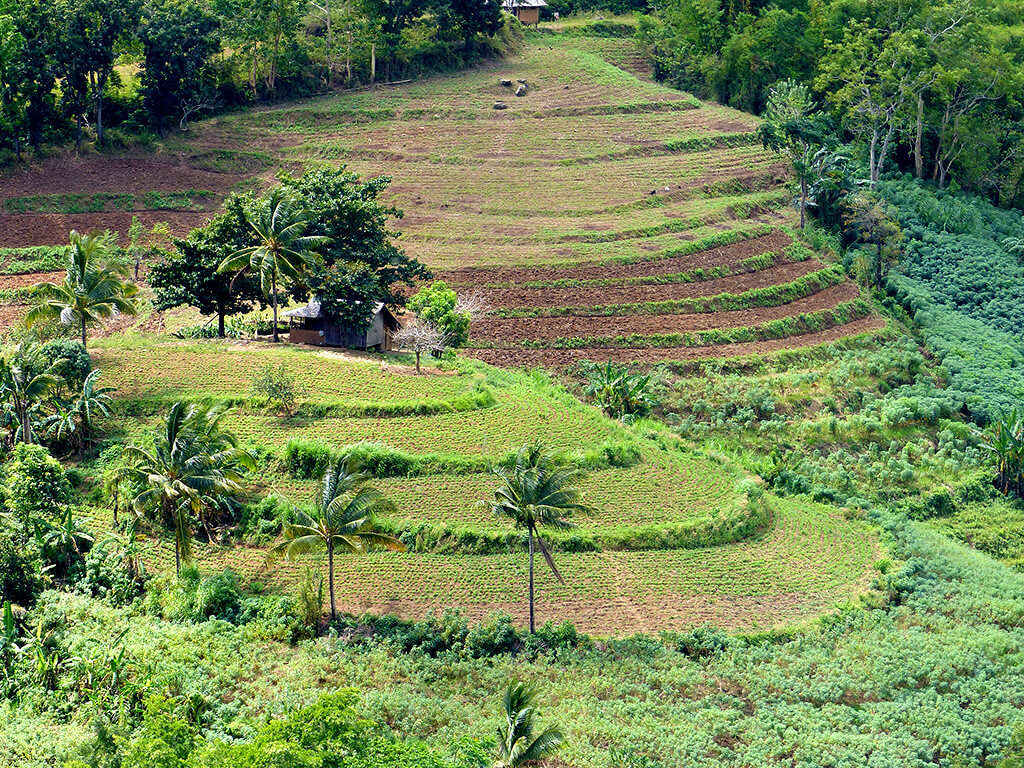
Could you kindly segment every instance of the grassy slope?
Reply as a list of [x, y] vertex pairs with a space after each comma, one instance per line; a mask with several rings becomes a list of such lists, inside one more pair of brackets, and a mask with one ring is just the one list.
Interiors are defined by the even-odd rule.
[[[821, 506], [773, 499], [751, 505], [738, 487], [741, 475], [708, 455], [697, 454], [654, 423], [628, 429], [580, 403], [542, 377], [501, 371], [471, 361], [418, 377], [409, 368], [358, 356], [217, 342], [186, 343], [152, 340], [144, 351], [112, 341], [93, 352], [107, 382], [118, 387], [120, 399], [110, 426], [112, 441], [143, 439], [173, 397], [204, 394], [239, 403], [226, 422], [249, 444], [270, 454], [254, 491], [304, 502], [316, 483], [291, 478], [278, 462], [287, 439], [306, 436], [338, 447], [366, 439], [412, 453], [500, 459], [523, 443], [537, 438], [571, 453], [599, 454], [602, 445], [630, 443], [639, 449], [640, 464], [591, 472], [583, 485], [596, 511], [577, 520], [577, 530], [551, 536], [558, 548], [571, 550], [582, 537], [606, 551], [558, 553], [568, 584], [561, 587], [542, 569], [538, 586], [543, 616], [571, 619], [582, 629], [600, 634], [678, 628], [707, 621], [730, 627], [769, 626], [801, 620], [862, 591], [880, 549], [873, 532]], [[408, 532], [414, 553], [343, 558], [339, 605], [348, 611], [393, 611], [409, 617], [455, 605], [477, 620], [502, 610], [521, 618], [523, 559], [512, 540], [489, 554], [466, 554], [469, 540], [507, 536], [508, 524], [491, 519], [478, 504], [490, 498], [497, 482], [489, 475], [475, 472], [380, 480], [399, 508], [382, 522], [397, 532]], [[207, 571], [229, 566], [246, 576], [290, 589], [302, 564], [267, 566], [262, 547], [269, 538], [257, 536], [229, 547], [200, 546], [197, 557]], [[308, 388], [298, 415], [289, 420], [246, 404], [249, 382], [261, 365], [284, 363]], [[469, 411], [373, 418], [330, 415], [330, 410], [392, 398], [408, 401], [451, 398], [478, 387], [493, 394], [493, 405]], [[164, 537], [150, 546], [151, 564], [167, 569], [172, 551]], [[725, 541], [757, 534], [749, 541], [691, 550], [702, 541]], [[109, 511], [97, 509], [92, 522], [98, 531], [109, 523]], [[740, 522], [760, 519], [771, 514], [771, 524]]]

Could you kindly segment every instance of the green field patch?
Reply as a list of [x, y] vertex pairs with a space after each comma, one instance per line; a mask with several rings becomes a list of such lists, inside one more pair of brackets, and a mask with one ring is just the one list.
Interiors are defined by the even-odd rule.
[[187, 190], [179, 192], [150, 191], [142, 195], [123, 193], [74, 193], [39, 195], [5, 198], [3, 205], [7, 213], [52, 213], [71, 214], [142, 210], [201, 210], [206, 208], [220, 196], [205, 190]]
[[[537, 597], [543, 621], [549, 616], [573, 621], [580, 630], [604, 635], [636, 632], [638, 615], [661, 629], [681, 629], [693, 625], [698, 618], [729, 628], [757, 626], [764, 629], [801, 620], [864, 592], [872, 566], [883, 554], [875, 531], [865, 523], [846, 519], [829, 507], [802, 498], [782, 499], [766, 497], [772, 516], [770, 527], [762, 536], [718, 547], [661, 551], [559, 552], [556, 557], [567, 583], [559, 584], [547, 569], [537, 569]], [[339, 609], [352, 613], [395, 613], [405, 618], [416, 618], [456, 605], [475, 622], [504, 609], [520, 621], [525, 613], [526, 558], [519, 549], [502, 554], [382, 553], [337, 556], [336, 569], [345, 576], [336, 582]], [[324, 567], [324, 556], [316, 555], [268, 566], [263, 548], [196, 543], [196, 557], [211, 572], [228, 566], [242, 576], [289, 589], [304, 566]], [[173, 570], [173, 545], [168, 535], [143, 537], [141, 547], [146, 564], [157, 573]], [[108, 510], [82, 511], [94, 531], [109, 525]]]

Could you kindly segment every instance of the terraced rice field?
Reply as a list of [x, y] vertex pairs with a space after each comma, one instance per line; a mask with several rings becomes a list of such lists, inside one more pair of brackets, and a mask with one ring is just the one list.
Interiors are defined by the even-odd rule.
[[[631, 40], [532, 35], [520, 55], [456, 75], [435, 77], [405, 85], [337, 95], [216, 118], [197, 125], [190, 138], [171, 140], [159, 155], [55, 161], [0, 180], [0, 248], [64, 242], [68, 228], [110, 227], [124, 231], [136, 214], [146, 223], [164, 219], [178, 235], [203, 221], [230, 190], [269, 185], [276, 169], [343, 164], [364, 176], [390, 175], [390, 199], [406, 213], [397, 224], [404, 248], [462, 291], [480, 294], [492, 315], [474, 326], [468, 354], [502, 365], [557, 366], [579, 359], [658, 360], [744, 354], [820, 342], [877, 329], [883, 324], [860, 299], [856, 288], [794, 240], [784, 164], [759, 146], [755, 118], [652, 83]], [[519, 99], [500, 80], [526, 80], [529, 92]], [[27, 280], [0, 285], [9, 292]]]

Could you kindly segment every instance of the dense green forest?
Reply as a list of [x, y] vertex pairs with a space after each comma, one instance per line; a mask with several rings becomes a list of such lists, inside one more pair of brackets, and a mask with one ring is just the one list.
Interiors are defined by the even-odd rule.
[[842, 134], [863, 146], [863, 177], [873, 183], [886, 171], [901, 169], [945, 187], [951, 184], [975, 191], [1007, 207], [1024, 202], [1024, 105], [1021, 101], [1024, 60], [1020, 6], [1011, 0], [889, 2], [885, 0], [818, 0], [771, 3], [712, 0], [665, 0], [640, 22], [639, 36], [655, 63], [655, 75], [679, 88], [760, 114], [768, 104], [770, 88], [787, 77], [810, 87], [822, 111]]

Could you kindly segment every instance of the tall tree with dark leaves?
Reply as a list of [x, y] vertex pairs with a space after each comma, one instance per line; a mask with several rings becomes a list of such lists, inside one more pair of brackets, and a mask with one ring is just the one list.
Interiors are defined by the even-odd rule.
[[245, 212], [246, 198], [235, 196], [225, 202], [225, 211], [203, 227], [193, 230], [187, 238], [175, 242], [176, 252], [168, 255], [164, 261], [153, 266], [149, 274], [149, 282], [156, 294], [156, 305], [159, 310], [185, 305], [195, 307], [205, 315], [217, 315], [219, 337], [225, 337], [225, 317], [250, 310], [257, 306], [265, 306], [265, 299], [257, 280], [249, 273], [242, 274], [233, 281], [218, 272], [219, 265], [236, 251], [256, 244], [255, 233], [246, 223]]
[[218, 19], [201, 5], [183, 0], [165, 0], [150, 5], [144, 13], [138, 34], [144, 49], [144, 61], [141, 76], [141, 91], [144, 103], [151, 120], [162, 136], [170, 119], [177, 118], [182, 129], [186, 129], [190, 116], [213, 107], [216, 88], [215, 76], [210, 65], [212, 57], [221, 50]]
[[56, 0], [56, 10], [59, 23], [59, 44], [57, 48], [57, 59], [61, 67], [67, 102], [76, 123], [76, 145], [81, 147], [83, 118], [91, 103], [95, 117], [97, 142], [102, 144], [104, 139], [103, 108], [105, 95], [121, 46], [135, 30], [140, 14], [140, 0]]
[[[336, 306], [347, 302], [356, 314], [363, 312], [367, 321], [374, 301], [395, 305], [405, 304], [402, 287], [430, 277], [429, 270], [421, 263], [405, 254], [393, 241], [397, 234], [389, 229], [389, 219], [402, 217], [401, 210], [380, 204], [379, 198], [391, 181], [388, 177], [380, 177], [361, 183], [357, 175], [343, 169], [315, 169], [300, 177], [282, 176], [282, 187], [295, 197], [310, 217], [309, 231], [330, 238], [318, 251], [323, 261], [313, 269], [309, 283], [314, 293], [324, 292], [323, 298]], [[347, 316], [347, 320], [358, 323], [357, 317]]]

